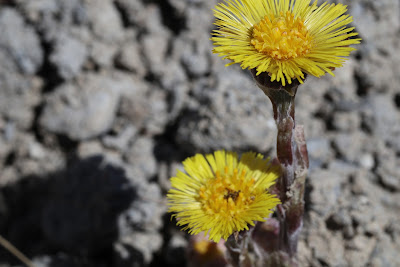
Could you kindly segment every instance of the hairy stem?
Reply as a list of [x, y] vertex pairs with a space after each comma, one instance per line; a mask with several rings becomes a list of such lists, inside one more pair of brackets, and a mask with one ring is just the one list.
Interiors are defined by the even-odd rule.
[[[295, 80], [291, 85], [283, 86], [277, 82], [271, 82], [268, 73], [262, 73], [257, 76], [253, 69], [252, 73], [257, 84], [269, 98], [273, 107], [274, 118], [277, 126], [277, 157], [282, 170], [282, 174], [277, 184], [279, 194], [282, 204], [278, 205], [277, 210], [277, 219], [279, 223], [279, 227], [274, 228], [279, 231], [279, 235], [273, 240], [273, 244], [277, 244], [275, 248], [266, 250], [266, 259], [265, 263], [279, 262], [283, 265], [296, 266], [296, 258], [298, 236], [303, 224], [302, 218], [304, 211], [304, 191], [305, 181], [308, 165], [308, 157], [303, 128], [300, 126], [296, 127], [295, 118], [295, 97], [299, 84]], [[264, 242], [270, 242], [270, 240], [264, 240]]]

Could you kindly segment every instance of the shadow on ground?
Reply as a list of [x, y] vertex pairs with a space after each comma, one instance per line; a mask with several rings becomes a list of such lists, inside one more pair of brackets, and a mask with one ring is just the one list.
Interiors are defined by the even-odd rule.
[[[48, 255], [52, 256], [51, 266], [88, 266], [81, 261], [74, 263], [74, 257], [81, 259], [86, 257], [89, 262], [97, 261], [99, 266], [111, 266], [112, 262], [118, 261], [113, 253], [112, 244], [118, 237], [117, 216], [128, 208], [130, 204], [136, 197], [135, 189], [131, 186], [122, 169], [109, 164], [105, 164], [101, 156], [94, 156], [83, 160], [74, 160], [66, 169], [40, 177], [35, 175], [24, 177], [16, 183], [3, 187], [0, 192], [4, 197], [5, 208], [0, 217], [0, 233], [29, 257]], [[16, 263], [18, 262], [7, 252], [0, 248], [0, 259]]]

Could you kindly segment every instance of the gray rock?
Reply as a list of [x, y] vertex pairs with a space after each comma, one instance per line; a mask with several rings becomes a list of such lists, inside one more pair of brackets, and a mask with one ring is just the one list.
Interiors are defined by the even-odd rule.
[[141, 1], [121, 0], [117, 0], [115, 1], [120, 8], [120, 9], [124, 11], [124, 14], [128, 20], [130, 24], [143, 25], [143, 21], [144, 21], [146, 16], [146, 12], [142, 12], [145, 10], [145, 6]]
[[118, 261], [127, 262], [140, 262], [141, 266], [147, 264], [152, 260], [154, 252], [159, 250], [162, 244], [162, 240], [160, 235], [156, 232], [162, 227], [162, 217], [165, 212], [165, 207], [159, 204], [161, 200], [161, 192], [159, 186], [153, 183], [147, 183], [143, 177], [131, 177], [131, 180], [135, 187], [137, 194], [137, 198], [132, 203], [129, 209], [119, 216], [118, 220], [120, 237], [117, 243], [117, 255]]
[[50, 267], [52, 262], [52, 258], [51, 257], [46, 255], [47, 256], [42, 256], [36, 257], [32, 259], [32, 263], [37, 267]]
[[106, 42], [111, 43], [120, 42], [123, 38], [123, 28], [121, 19], [119, 14], [112, 2], [113, 1], [107, 0], [102, 1], [85, 1], [85, 6], [87, 10], [89, 21], [93, 32], [95, 36]]
[[[137, 78], [132, 81], [129, 85], [129, 90], [124, 90], [122, 94], [121, 102], [118, 113], [130, 123], [131, 123], [139, 130], [145, 130], [150, 135], [154, 135], [162, 133], [169, 120], [169, 115], [167, 103], [167, 92], [164, 90], [160, 90], [157, 88], [149, 89], [149, 84], [148, 84]], [[142, 101], [145, 97], [146, 101]]]
[[81, 0], [58, 1], [48, 0], [39, 0], [35, 1], [23, 0], [18, 0], [18, 6], [23, 12], [29, 21], [40, 24], [44, 17], [51, 18], [49, 17], [58, 16], [54, 23], [59, 23], [64, 25], [77, 24], [85, 24], [87, 21], [87, 15]]
[[33, 74], [38, 71], [43, 61], [43, 52], [40, 45], [40, 40], [32, 27], [25, 24], [23, 19], [15, 10], [8, 8], [2, 8], [0, 11], [0, 49], [8, 52], [12, 57], [22, 72], [28, 74]]
[[119, 87], [121, 85], [118, 81], [111, 78], [98, 75], [89, 74], [79, 78], [78, 84], [70, 83], [64, 84], [57, 88], [47, 99], [45, 108], [41, 117], [40, 122], [43, 127], [52, 132], [66, 135], [70, 138], [76, 140], [82, 140], [100, 135], [108, 130], [112, 125], [117, 108], [120, 94]]
[[264, 151], [274, 145], [275, 141], [276, 128], [268, 98], [255, 85], [249, 78], [240, 73], [231, 71], [224, 74], [216, 86], [211, 79], [206, 83], [196, 84], [192, 89], [193, 98], [199, 102], [193, 101], [187, 111], [182, 114], [177, 133], [175, 137], [177, 142], [186, 149], [193, 150], [209, 151], [222, 148], [228, 149], [239, 150], [250, 149], [258, 151]]
[[[37, 23], [41, 20], [42, 16], [53, 15], [59, 12], [59, 7], [58, 2], [60, 1], [46, 0], [31, 1], [27, 0], [19, 0], [18, 3], [19, 7], [23, 12], [26, 17], [31, 21]], [[67, 1], [70, 2], [72, 1]]]
[[310, 199], [311, 209], [317, 212], [320, 216], [324, 217], [328, 215], [336, 208], [332, 205], [327, 205], [327, 203], [338, 203], [339, 199], [343, 196], [342, 184], [346, 182], [346, 177], [331, 171], [323, 170], [315, 170], [309, 174], [309, 180], [313, 189], [310, 194]]
[[326, 223], [328, 228], [332, 230], [338, 230], [351, 226], [352, 222], [351, 217], [348, 213], [348, 212], [343, 209], [338, 210], [340, 211], [334, 213], [327, 219]]
[[139, 251], [141, 256], [143, 257], [143, 262], [141, 266], [145, 266], [149, 264], [153, 258], [153, 254], [161, 248], [162, 244], [162, 239], [160, 235], [156, 232], [135, 232], [134, 234], [127, 236], [123, 236], [121, 242], [125, 246], [135, 251]]
[[44, 146], [36, 140], [32, 135], [24, 133], [18, 132], [15, 138], [10, 144], [14, 155], [14, 159], [13, 168], [15, 168], [20, 176], [27, 176], [31, 175], [44, 176], [50, 172], [54, 172], [61, 168], [65, 167], [65, 159], [61, 152]]
[[359, 47], [364, 64], [358, 64], [358, 68], [361, 84], [374, 92], [378, 91], [387, 92], [398, 92], [398, 88], [399, 78], [396, 72], [400, 56], [397, 52], [399, 48], [399, 44], [394, 37], [397, 33], [395, 29], [399, 26], [400, 22], [392, 17], [399, 15], [399, 3], [396, 1], [385, 0], [378, 3], [364, 0], [355, 2], [350, 11], [357, 19], [354, 20], [354, 24], [357, 30], [363, 38], [363, 45]]
[[128, 163], [132, 165], [132, 166], [140, 171], [146, 179], [149, 179], [157, 173], [157, 165], [153, 155], [154, 155], [154, 144], [152, 139], [147, 138], [143, 137], [139, 137], [133, 144], [127, 152], [126, 156]]
[[333, 155], [329, 140], [326, 138], [312, 138], [307, 140], [307, 148], [309, 156], [310, 164], [310, 170], [319, 167], [323, 164], [327, 163], [331, 158], [332, 160]]
[[[211, 9], [209, 8], [199, 8], [198, 6], [194, 5], [190, 7], [189, 6], [186, 12], [187, 22], [187, 28], [196, 35], [202, 35], [203, 38], [205, 34], [206, 35], [210, 36], [208, 32], [211, 32], [211, 27], [210, 27], [214, 21], [214, 17], [212, 13], [208, 11]], [[205, 1], [203, 2], [207, 2], [209, 1]], [[207, 29], [206, 31], [203, 29]]]
[[390, 190], [400, 191], [400, 171], [399, 167], [400, 161], [399, 157], [396, 157], [394, 152], [388, 150], [378, 154], [380, 155], [377, 157], [378, 161], [377, 175], [378, 173], [380, 180], [384, 186]]
[[371, 105], [369, 108], [371, 108], [373, 112], [372, 114], [374, 123], [372, 130], [374, 134], [380, 138], [383, 138], [391, 147], [397, 151], [400, 151], [400, 142], [398, 137], [400, 133], [400, 124], [398, 123], [400, 120], [400, 111], [396, 108], [392, 99], [389, 95], [372, 95], [368, 98]]
[[210, 61], [208, 57], [209, 53], [209, 51], [202, 50], [198, 51], [200, 47], [204, 47], [202, 46], [197, 46], [197, 52], [194, 44], [190, 45], [187, 45], [187, 47], [183, 49], [182, 48], [182, 53], [181, 60], [186, 69], [190, 76], [197, 77], [205, 75], [209, 70]]
[[366, 154], [362, 154], [359, 159], [360, 165], [365, 168], [370, 170], [371, 169], [375, 166], [375, 161], [374, 156], [368, 153], [364, 153]]
[[64, 79], [68, 80], [76, 76], [80, 71], [83, 65], [86, 60], [87, 54], [87, 49], [85, 45], [80, 41], [70, 36], [64, 35], [59, 35], [55, 43], [52, 54], [50, 56], [50, 62], [54, 64], [58, 71], [59, 76]]
[[164, 23], [161, 8], [159, 5], [153, 4], [149, 3], [151, 4], [145, 5], [143, 9], [139, 10], [140, 14], [137, 16], [142, 19], [141, 24], [143, 25], [139, 25], [144, 28], [146, 32], [147, 32], [151, 35], [162, 35], [165, 37], [170, 35], [170, 31]]
[[[343, 244], [343, 240], [340, 234], [333, 234], [323, 229], [319, 229], [318, 232], [314, 233], [309, 237], [308, 241], [310, 245], [312, 250], [312, 254], [313, 258], [321, 262], [323, 262], [328, 266], [346, 266], [346, 261], [344, 257], [345, 253], [345, 249]], [[329, 242], [326, 241], [329, 240]]]
[[40, 143], [34, 142], [34, 141], [30, 144], [29, 149], [29, 156], [34, 159], [42, 159], [44, 158], [46, 154], [45, 155], [45, 150]]
[[5, 129], [5, 139], [11, 139], [15, 132], [12, 127], [16, 126], [25, 129], [31, 127], [34, 116], [33, 109], [40, 101], [40, 92], [42, 85], [41, 79], [34, 77], [26, 77], [15, 71], [6, 67], [14, 65], [8, 62], [7, 64], [9, 58], [5, 57], [4, 58], [0, 48], [0, 60], [4, 60], [0, 64], [0, 114], [10, 122]]
[[[136, 230], [140, 230], [138, 229], [149, 231], [159, 230], [162, 226], [162, 217], [166, 211], [164, 207], [158, 205], [158, 202], [161, 201], [161, 194], [160, 187], [154, 183], [149, 184], [143, 185], [138, 187], [138, 196], [143, 200], [139, 201], [135, 201], [131, 206], [130, 212], [135, 211], [133, 212], [137, 214], [129, 213], [129, 214], [134, 216], [129, 217], [130, 222]], [[140, 216], [137, 216], [139, 212]]]
[[114, 58], [116, 55], [117, 51], [117, 47], [114, 45], [101, 42], [92, 42], [90, 52], [91, 60], [98, 65], [102, 67], [112, 67], [112, 66], [114, 62]]
[[88, 158], [93, 156], [102, 155], [104, 154], [104, 150], [102, 146], [101, 147], [101, 143], [96, 140], [89, 140], [85, 142], [81, 142], [77, 148], [77, 154], [79, 157], [80, 158]]
[[391, 241], [389, 237], [384, 235], [378, 241], [371, 254], [370, 259], [370, 265], [374, 267], [383, 266], [393, 267], [398, 266], [400, 265], [400, 260], [398, 256], [398, 251], [400, 250], [400, 246], [399, 243], [395, 244], [394, 245]]
[[122, 152], [126, 151], [130, 141], [136, 136], [138, 130], [132, 125], [129, 125], [120, 132], [117, 136], [105, 136], [102, 141], [103, 141], [104, 146], [117, 149]]
[[[187, 87], [187, 78], [185, 74], [185, 71], [181, 64], [175, 61], [168, 61], [165, 63], [165, 67], [163, 70], [161, 74], [161, 79], [160, 77], [162, 87], [168, 90], [173, 92], [177, 90], [175, 88], [184, 86]], [[198, 81], [199, 84], [202, 81]]]
[[168, 47], [168, 41], [165, 34], [148, 34], [142, 38], [142, 42], [143, 52], [144, 55], [147, 60], [147, 64], [149, 68], [153, 73], [157, 75], [161, 75], [165, 70], [165, 59]]
[[347, 262], [353, 266], [369, 266], [370, 262], [370, 257], [372, 252], [376, 245], [376, 239], [374, 238], [368, 238], [367, 236], [363, 235], [357, 235], [351, 241], [347, 242], [346, 246], [347, 250], [346, 257]]
[[335, 112], [333, 115], [333, 119], [332, 123], [334, 128], [342, 132], [351, 132], [358, 131], [358, 130], [360, 126], [360, 119], [359, 115], [355, 112]]
[[176, 12], [180, 14], [184, 14], [186, 8], [187, 8], [189, 1], [173, 0], [168, 0], [168, 1], [172, 7], [173, 7]]
[[116, 59], [117, 60], [117, 64], [126, 69], [130, 71], [132, 71], [139, 75], [141, 77], [143, 77], [146, 73], [146, 71], [142, 57], [140, 53], [139, 47], [136, 42], [129, 42], [124, 45], [121, 49], [121, 50]]
[[361, 132], [357, 132], [353, 133], [341, 133], [336, 136], [333, 141], [334, 146], [336, 149], [345, 160], [353, 163], [360, 164], [361, 153], [362, 155], [364, 148], [363, 144], [368, 142], [370, 138]]

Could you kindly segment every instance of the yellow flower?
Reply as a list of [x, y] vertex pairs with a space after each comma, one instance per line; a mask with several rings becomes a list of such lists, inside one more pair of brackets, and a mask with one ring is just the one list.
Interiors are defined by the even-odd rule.
[[254, 221], [264, 221], [280, 201], [276, 196], [268, 193], [267, 189], [274, 184], [279, 174], [277, 167], [272, 167], [268, 159], [263, 159], [262, 155], [251, 152], [244, 153], [239, 161], [236, 153], [220, 150], [205, 156], [198, 154], [185, 160], [183, 164], [186, 173], [179, 171], [171, 180], [172, 187], [167, 194], [169, 212], [174, 212], [178, 220], [178, 225], [186, 225], [183, 230], [189, 229], [189, 234], [197, 234], [203, 231], [209, 235], [209, 239], [218, 242], [222, 238], [226, 240], [233, 232], [244, 230], [249, 230], [248, 225], [254, 225]]
[[218, 29], [214, 31], [211, 39], [216, 47], [213, 52], [233, 61], [229, 64], [240, 63], [242, 68], [257, 69], [257, 76], [262, 72], [267, 72], [271, 77], [271, 81], [280, 81], [285, 87], [286, 81], [290, 84], [294, 78], [303, 83], [305, 73], [319, 77], [327, 73], [333, 75], [332, 70], [337, 67], [341, 67], [346, 58], [354, 48], [348, 46], [360, 43], [361, 38], [351, 38], [359, 34], [353, 31], [354, 27], [345, 27], [352, 22], [352, 17], [344, 14], [347, 10], [347, 6], [340, 4], [330, 4], [324, 3], [318, 7], [316, 1], [310, 6], [311, 0], [225, 0], [225, 3], [221, 3], [216, 6], [214, 12]]

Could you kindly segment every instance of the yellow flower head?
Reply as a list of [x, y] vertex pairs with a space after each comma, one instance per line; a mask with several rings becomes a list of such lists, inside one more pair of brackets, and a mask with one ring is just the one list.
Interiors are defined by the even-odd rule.
[[267, 72], [271, 77], [271, 81], [280, 81], [284, 87], [287, 81], [290, 85], [293, 78], [303, 83], [305, 73], [319, 77], [327, 72], [333, 75], [332, 68], [341, 67], [345, 59], [354, 48], [348, 46], [360, 43], [361, 38], [351, 38], [359, 34], [353, 31], [354, 27], [347, 28], [346, 25], [352, 22], [352, 17], [344, 14], [347, 10], [347, 6], [340, 4], [330, 4], [324, 3], [318, 7], [316, 1], [310, 6], [311, 0], [225, 0], [225, 3], [221, 3], [215, 7], [214, 13], [218, 29], [214, 31], [212, 39], [215, 46], [214, 52], [234, 62], [228, 64], [240, 63], [242, 68], [257, 69], [257, 76], [262, 72]]
[[268, 159], [263, 159], [262, 155], [251, 152], [244, 153], [239, 161], [236, 153], [221, 150], [204, 156], [199, 154], [186, 159], [183, 163], [186, 173], [179, 171], [171, 180], [172, 187], [167, 194], [169, 212], [174, 212], [178, 220], [178, 225], [185, 225], [184, 230], [189, 229], [189, 234], [197, 234], [203, 231], [209, 234], [210, 239], [218, 243], [221, 238], [226, 240], [233, 232], [240, 231], [244, 229], [249, 230], [248, 225], [254, 225], [254, 221], [264, 221], [274, 207], [281, 202], [275, 195], [269, 194], [267, 190], [274, 183], [279, 174], [277, 167], [272, 167]]

